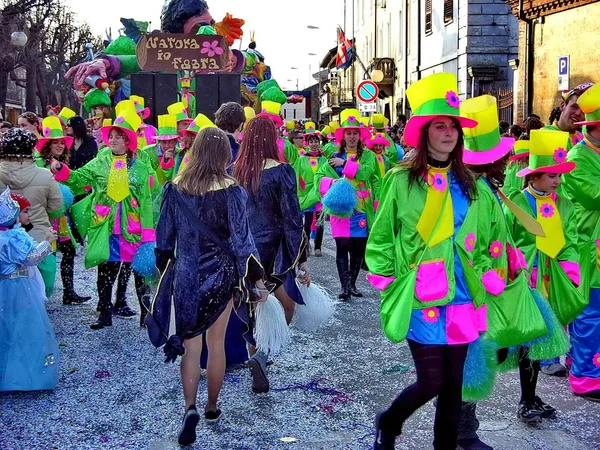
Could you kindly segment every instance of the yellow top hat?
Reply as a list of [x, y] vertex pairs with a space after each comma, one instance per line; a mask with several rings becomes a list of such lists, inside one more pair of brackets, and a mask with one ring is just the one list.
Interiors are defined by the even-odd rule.
[[530, 135], [529, 148], [530, 152], [529, 157], [529, 167], [518, 172], [516, 176], [523, 177], [532, 173], [557, 173], [559, 174], [571, 172], [575, 167], [575, 163], [566, 161], [567, 151], [566, 149], [570, 138], [568, 132], [541, 129], [539, 130], [531, 130]]
[[158, 115], [158, 127], [157, 134], [154, 139], [161, 140], [167, 140], [178, 139], [179, 135], [177, 129], [177, 120], [175, 116], [167, 114], [168, 115]]
[[304, 135], [305, 137], [312, 134], [319, 134], [319, 132], [314, 122], [310, 121], [309, 121], [305, 123], [305, 131]]
[[181, 81], [181, 87], [184, 88], [190, 88], [191, 86], [191, 79], [189, 78], [182, 78]]
[[329, 127], [330, 127], [332, 132], [335, 132], [340, 126], [339, 122], [337, 121], [330, 121], [329, 123]]
[[281, 127], [283, 125], [283, 121], [280, 116], [281, 104], [273, 101], [267, 100], [263, 100], [261, 103], [261, 113], [257, 116], [265, 116], [271, 118], [277, 127]]
[[42, 122], [42, 131], [41, 136], [36, 144], [36, 148], [41, 151], [46, 143], [52, 140], [63, 140], [67, 148], [71, 148], [73, 141], [73, 137], [67, 136], [63, 133], [63, 128], [60, 119], [56, 116], [49, 116], [44, 118]]
[[332, 131], [331, 126], [327, 125], [326, 126], [325, 125], [321, 131], [321, 135], [325, 137], [326, 137], [333, 132]]
[[471, 128], [464, 128], [464, 145], [463, 162], [472, 165], [482, 165], [491, 163], [500, 159], [510, 152], [515, 142], [514, 138], [500, 137], [497, 103], [496, 98], [490, 95], [483, 95], [466, 100], [460, 104], [460, 112], [462, 116], [473, 120], [477, 125]]
[[150, 115], [150, 109], [145, 107], [145, 101], [143, 97], [135, 95], [130, 95], [129, 100], [133, 101], [135, 109], [138, 113], [142, 113], [143, 117], [143, 119], [147, 119]]
[[244, 108], [244, 112], [246, 119], [246, 123], [256, 116], [255, 110], [252, 108], [248, 106], [247, 106], [245, 107]]
[[357, 109], [351, 108], [343, 110], [340, 114], [340, 121], [341, 123], [340, 127], [335, 130], [335, 137], [338, 142], [341, 142], [343, 138], [344, 132], [347, 129], [356, 129], [360, 130], [361, 140], [364, 141], [371, 136], [366, 126], [362, 126], [361, 120], [360, 113]]
[[137, 114], [134, 101], [131, 99], [126, 99], [128, 100], [123, 100], [118, 103], [115, 107], [115, 115], [117, 116], [121, 115], [122, 112], [127, 110], [132, 111]]
[[176, 116], [177, 122], [185, 121], [192, 122], [192, 119], [189, 118], [185, 112], [186, 108], [182, 101], [172, 104], [167, 107], [168, 114]]
[[103, 119], [102, 126], [104, 127], [113, 125], [112, 124], [112, 119], [108, 118], [109, 119]]
[[358, 118], [361, 125], [362, 126], [366, 128], [368, 128], [369, 127], [370, 117], [366, 116]]
[[519, 140], [514, 143], [513, 150], [514, 154], [509, 158], [512, 160], [516, 160], [524, 158], [529, 156], [529, 148], [530, 140]]
[[67, 107], [63, 107], [60, 112], [59, 111], [58, 117], [62, 123], [66, 125], [69, 119], [77, 115], [74, 111]]
[[585, 121], [576, 123], [576, 125], [595, 125], [600, 123], [600, 82], [590, 87], [578, 98], [577, 103], [585, 115]]
[[372, 115], [370, 119], [370, 124], [374, 127], [372, 128], [381, 129], [386, 127], [389, 123], [389, 119], [388, 119], [382, 114], [380, 113], [376, 113]]
[[436, 73], [411, 84], [406, 91], [406, 95], [413, 113], [404, 130], [404, 140], [409, 146], [414, 147], [418, 145], [421, 128], [438, 116], [447, 116], [456, 119], [462, 128], [469, 128], [477, 125], [476, 121], [461, 116], [459, 111], [460, 101], [458, 94], [457, 81], [456, 75], [449, 73]]
[[[138, 115], [134, 107], [133, 109], [124, 105], [114, 121], [112, 125], [103, 127], [101, 129], [103, 140], [106, 145], [109, 146], [109, 136], [110, 132], [113, 128], [117, 128], [124, 132], [128, 136], [129, 140], [128, 148], [134, 152], [137, 148], [137, 130], [142, 123], [142, 119]], [[132, 104], [134, 103], [130, 100], [128, 100]]]
[[186, 132], [197, 134], [201, 129], [205, 128], [214, 127], [216, 128], [216, 126], [208, 117], [201, 113], [196, 116], [196, 117], [193, 121], [185, 131]]
[[285, 122], [286, 130], [290, 131], [295, 129], [295, 121], [293, 120], [288, 120]]

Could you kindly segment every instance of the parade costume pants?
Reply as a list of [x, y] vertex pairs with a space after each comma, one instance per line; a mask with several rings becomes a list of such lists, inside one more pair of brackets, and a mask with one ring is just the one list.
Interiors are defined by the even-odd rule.
[[336, 246], [336, 263], [342, 288], [350, 285], [354, 287], [359, 275], [365, 254], [367, 239], [366, 237], [346, 238], [335, 238]]
[[57, 249], [61, 252], [62, 256], [60, 267], [62, 284], [63, 284], [63, 295], [67, 295], [67, 296], [75, 294], [74, 287], [74, 261], [76, 254], [76, 249], [70, 240], [57, 243]]
[[317, 214], [316, 223], [317, 224], [315, 241], [314, 250], [321, 249], [324, 232], [324, 225], [319, 223], [321, 219], [322, 212], [317, 212], [314, 211], [310, 212], [304, 212], [304, 231], [309, 242], [310, 238], [312, 229], [312, 225], [314, 218], [315, 214]]
[[540, 361], [531, 361], [528, 357], [527, 349], [522, 347], [519, 362], [519, 370], [521, 389], [521, 402], [532, 403], [535, 401], [537, 381], [540, 369]]
[[415, 411], [435, 397], [438, 396], [434, 426], [434, 450], [455, 450], [461, 413], [463, 373], [469, 344], [453, 345], [432, 345], [422, 344], [412, 340], [407, 340], [412, 354], [417, 374], [417, 381], [402, 391], [392, 404], [380, 417], [381, 428], [385, 432], [395, 436], [401, 434], [403, 424]]
[[[98, 265], [98, 271], [97, 286], [99, 299], [98, 310], [102, 313], [112, 311], [112, 289], [120, 270], [121, 266], [130, 263], [112, 262], [105, 262]], [[136, 292], [140, 303], [140, 307], [142, 307], [142, 300], [147, 291], [147, 287], [144, 283], [144, 279], [141, 275], [134, 274]]]

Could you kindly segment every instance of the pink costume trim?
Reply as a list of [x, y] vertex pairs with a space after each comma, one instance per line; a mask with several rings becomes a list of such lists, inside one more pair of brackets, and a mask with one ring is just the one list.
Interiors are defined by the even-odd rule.
[[95, 211], [97, 215], [101, 216], [105, 216], [109, 214], [112, 207], [105, 205], [96, 204], [95, 207]]
[[481, 279], [485, 290], [489, 293], [495, 296], [499, 295], [505, 290], [506, 286], [506, 281], [500, 278], [498, 274], [495, 270], [491, 269], [482, 275]]
[[580, 266], [578, 263], [569, 261], [559, 261], [559, 265], [560, 265], [567, 275], [576, 286], [580, 286]]
[[506, 247], [508, 262], [508, 267], [511, 278], [515, 278], [515, 272], [519, 269], [527, 269], [528, 267], [527, 263], [522, 252], [519, 248], [514, 248], [507, 242]]
[[486, 311], [483, 307], [475, 310], [473, 303], [466, 303], [468, 304], [448, 305], [446, 311], [446, 331], [447, 341], [449, 345], [456, 345], [468, 343], [475, 341], [479, 336], [480, 332], [487, 330], [487, 322]]
[[146, 141], [148, 145], [156, 144], [156, 140], [153, 138], [156, 136], [157, 132], [156, 128], [153, 126], [146, 125], [145, 130], [145, 135]]
[[379, 290], [384, 290], [396, 279], [393, 277], [387, 277], [379, 275], [372, 274], [368, 273], [366, 277], [368, 281], [372, 284], [372, 286]]
[[374, 202], [374, 212], [376, 212], [378, 208], [379, 202], [380, 201], [376, 200]]
[[319, 187], [319, 193], [323, 196], [327, 193], [331, 186], [334, 180], [333, 178], [325, 177], [323, 179], [322, 177]]
[[537, 285], [538, 273], [538, 268], [536, 267], [534, 267], [531, 272], [531, 276], [530, 285], [531, 288], [535, 289]]
[[64, 182], [68, 181], [71, 172], [68, 166], [64, 164], [62, 164], [62, 166], [60, 170], [54, 175], [55, 180], [59, 182]]
[[153, 175], [149, 175], [149, 185], [150, 189], [152, 189], [155, 183], [155, 180]]
[[360, 164], [356, 162], [349, 159], [348, 159], [342, 171], [342, 172], [347, 178], [354, 179], [355, 176], [360, 166]]
[[146, 242], [155, 242], [156, 240], [155, 230], [153, 229], [144, 228], [142, 229], [141, 238], [141, 242], [145, 243]]
[[569, 379], [571, 386], [572, 391], [576, 394], [585, 394], [593, 391], [600, 390], [600, 378], [584, 377], [578, 377], [574, 376], [572, 372], [569, 373]]
[[171, 169], [175, 164], [175, 158], [173, 157], [170, 159], [168, 163], [166, 163], [163, 161], [164, 157], [160, 159], [160, 167], [165, 170]]
[[92, 191], [92, 187], [88, 185], [89, 186], [85, 186], [82, 188], [86, 191], [90, 192]]

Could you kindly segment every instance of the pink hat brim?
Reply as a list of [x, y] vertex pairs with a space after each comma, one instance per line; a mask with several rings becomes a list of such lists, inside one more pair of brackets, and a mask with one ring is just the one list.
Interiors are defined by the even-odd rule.
[[178, 124], [183, 122], [187, 124], [189, 126], [190, 123], [193, 122], [193, 119], [189, 118], [185, 118], [185, 119], [178, 120], [177, 123]]
[[307, 133], [303, 134], [303, 138], [306, 139], [310, 136], [315, 135], [319, 137], [321, 137], [322, 136], [320, 132], [316, 131], [315, 132]]
[[143, 120], [147, 119], [150, 115], [150, 109], [147, 107], [146, 107], [142, 110], [136, 110], [136, 114], [137, 112], [139, 114], [141, 111]]
[[530, 153], [528, 152], [522, 152], [524, 153], [517, 154], [510, 156], [509, 160], [513, 161], [523, 159], [526, 157], [529, 157]]
[[165, 135], [161, 136], [158, 135], [154, 136], [153, 137], [154, 140], [163, 141], [178, 139], [182, 136], [178, 135]]
[[132, 151], [137, 151], [137, 135], [135, 132], [116, 126], [112, 125], [110, 126], [106, 126], [101, 128], [103, 142], [104, 142], [106, 146], [109, 146], [109, 139], [110, 131], [115, 128], [125, 133], [129, 137], [129, 142], [128, 149]]
[[185, 137], [188, 133], [195, 135], [199, 134], [198, 133], [198, 132], [185, 129], [187, 130], [181, 130], [180, 132], [181, 136]]
[[256, 117], [267, 117], [271, 119], [275, 124], [276, 127], [278, 128], [283, 126], [283, 122], [282, 118], [278, 115], [270, 113], [262, 112], [258, 114], [257, 113]]
[[65, 141], [66, 148], [69, 149], [72, 147], [73, 141], [74, 138], [69, 136], [63, 136], [65, 137], [55, 138], [40, 138], [36, 144], [36, 149], [40, 151], [41, 151], [45, 144], [50, 141], [54, 140], [58, 140], [61, 139]]
[[434, 119], [438, 117], [449, 117], [458, 121], [462, 128], [471, 128], [477, 126], [477, 121], [465, 117], [443, 114], [434, 115], [412, 116], [406, 125], [403, 137], [407, 145], [411, 147], [416, 147], [418, 144], [421, 128]]
[[358, 126], [353, 126], [349, 127], [341, 127], [335, 130], [335, 138], [338, 142], [342, 142], [345, 129], [346, 130], [359, 130], [360, 134], [360, 139], [363, 143], [371, 137], [371, 132], [366, 128]]
[[526, 168], [518, 172], [517, 175], [519, 177], [524, 177], [530, 174], [535, 173], [548, 173], [563, 174], [568, 173], [574, 170], [577, 165], [573, 162], [566, 162], [555, 165], [543, 167], [533, 170]]
[[386, 147], [387, 147], [391, 146], [388, 140], [383, 138], [377, 138], [373, 140], [367, 140], [366, 145], [368, 149], [372, 149], [375, 145], [382, 145]]
[[598, 121], [587, 121], [577, 122], [573, 124], [579, 126], [595, 125], [600, 124], [600, 120], [596, 120]]
[[500, 142], [495, 148], [485, 151], [470, 151], [465, 148], [463, 151], [463, 163], [470, 165], [480, 165], [489, 164], [499, 160], [509, 153], [514, 146], [515, 138], [503, 137]]

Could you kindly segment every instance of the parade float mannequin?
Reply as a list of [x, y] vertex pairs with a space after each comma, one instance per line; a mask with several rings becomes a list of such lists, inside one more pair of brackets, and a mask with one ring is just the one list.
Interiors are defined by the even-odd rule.
[[187, 165], [189, 160], [188, 153], [198, 133], [201, 129], [216, 126], [208, 117], [201, 113], [196, 116], [196, 117], [189, 125], [187, 129], [179, 132], [183, 139], [181, 149], [172, 149], [169, 151], [165, 151], [160, 163], [160, 167], [166, 180], [173, 180], [177, 174], [184, 170]]
[[[56, 248], [62, 253], [60, 268], [63, 287], [63, 304], [77, 304], [87, 302], [91, 297], [78, 296], [74, 288], [74, 259], [76, 255], [76, 243], [71, 230], [71, 220], [68, 211], [73, 202], [73, 193], [65, 186], [60, 186], [63, 193], [63, 207], [58, 211], [49, 214], [51, 225], [57, 234]], [[67, 165], [70, 161], [70, 148], [73, 142], [73, 138], [64, 134], [62, 124], [57, 116], [47, 116], [42, 123], [42, 136], [35, 145], [40, 157], [36, 159], [36, 164], [40, 167], [50, 169], [52, 162], [57, 161]]]
[[572, 392], [592, 401], [600, 401], [600, 267], [597, 261], [600, 250], [600, 180], [600, 85], [596, 84], [579, 97], [578, 104], [585, 115], [585, 120], [576, 124], [585, 127], [584, 138], [567, 153], [567, 161], [575, 163], [577, 167], [571, 172], [563, 175], [563, 185], [565, 194], [574, 204], [577, 218], [578, 246], [580, 252], [581, 286], [585, 297], [589, 300], [589, 304], [574, 322], [570, 326], [569, 331], [573, 342], [571, 354], [573, 360], [569, 376]]
[[196, 113], [196, 98], [190, 90], [191, 88], [191, 79], [188, 77], [184, 77], [179, 79], [181, 88], [181, 92], [179, 94], [179, 100], [183, 103], [189, 117], [195, 117]]
[[[356, 289], [356, 282], [362, 265], [367, 238], [374, 219], [374, 193], [380, 180], [378, 173], [375, 155], [364, 147], [363, 143], [370, 135], [368, 129], [360, 125], [358, 109], [346, 109], [340, 113], [341, 126], [335, 132], [336, 141], [340, 142], [340, 149], [329, 159], [328, 164], [320, 166], [315, 176], [314, 185], [323, 198], [324, 210], [331, 215], [330, 221], [332, 234], [336, 241], [337, 254], [336, 262], [341, 285], [340, 299], [348, 300], [351, 295], [361, 298], [362, 294]], [[342, 208], [328, 206], [327, 195], [337, 205], [342, 204]], [[342, 191], [343, 197], [337, 191]]]
[[298, 158], [293, 166], [297, 176], [298, 194], [301, 209], [304, 215], [304, 231], [308, 239], [314, 234], [315, 239], [314, 250], [316, 256], [322, 256], [321, 246], [323, 235], [323, 221], [319, 220], [321, 215], [322, 207], [318, 190], [315, 186], [314, 179], [317, 172], [320, 167], [327, 164], [327, 158], [322, 154], [321, 143], [321, 134], [316, 128], [314, 122], [306, 122], [303, 137], [308, 146], [305, 155]]
[[18, 202], [12, 199], [8, 186], [0, 196], [0, 290], [3, 304], [0, 312], [0, 392], [21, 391], [50, 390], [55, 388], [59, 379], [60, 353], [54, 330], [46, 311], [44, 285], [36, 265], [42, 260], [52, 253], [51, 243], [57, 238], [53, 232], [46, 230], [45, 239], [40, 242], [35, 241], [23, 229], [19, 219], [21, 211]]
[[517, 173], [528, 166], [529, 162], [529, 140], [519, 140], [514, 143], [513, 150], [513, 154], [510, 156], [505, 173], [504, 186], [500, 189], [504, 194], [508, 196], [514, 192], [520, 192], [523, 188], [523, 178], [517, 176]]
[[111, 110], [110, 108], [112, 104], [110, 98], [107, 93], [100, 89], [94, 88], [87, 92], [84, 98], [84, 107], [87, 112], [91, 114], [91, 122], [93, 130], [92, 134], [98, 145], [99, 149], [103, 144], [101, 129], [105, 120], [111, 119]]
[[[80, 169], [71, 172], [66, 165], [54, 162], [51, 167], [57, 180], [65, 183], [74, 190], [88, 185], [92, 187], [90, 206], [91, 212], [87, 226], [88, 241], [85, 262], [86, 268], [98, 267], [98, 279], [97, 284], [99, 300], [98, 307], [100, 315], [96, 323], [91, 326], [95, 330], [112, 325], [112, 288], [120, 269], [121, 263], [132, 263], [136, 255], [140, 250], [145, 254], [153, 254], [155, 238], [151, 185], [151, 176], [148, 166], [136, 157], [137, 143], [137, 133], [141, 120], [134, 109], [124, 108], [117, 116], [112, 125], [101, 129], [104, 141], [111, 151], [103, 153]], [[145, 309], [142, 304], [142, 300], [147, 291], [142, 274], [135, 273], [136, 290], [142, 313], [140, 321], [143, 321]]]
[[133, 101], [134, 107], [142, 122], [138, 130], [138, 148], [142, 148], [155, 143], [154, 137], [155, 137], [157, 131], [154, 126], [144, 123], [144, 121], [150, 117], [150, 109], [145, 106], [144, 98], [136, 95], [130, 95], [129, 100]]

